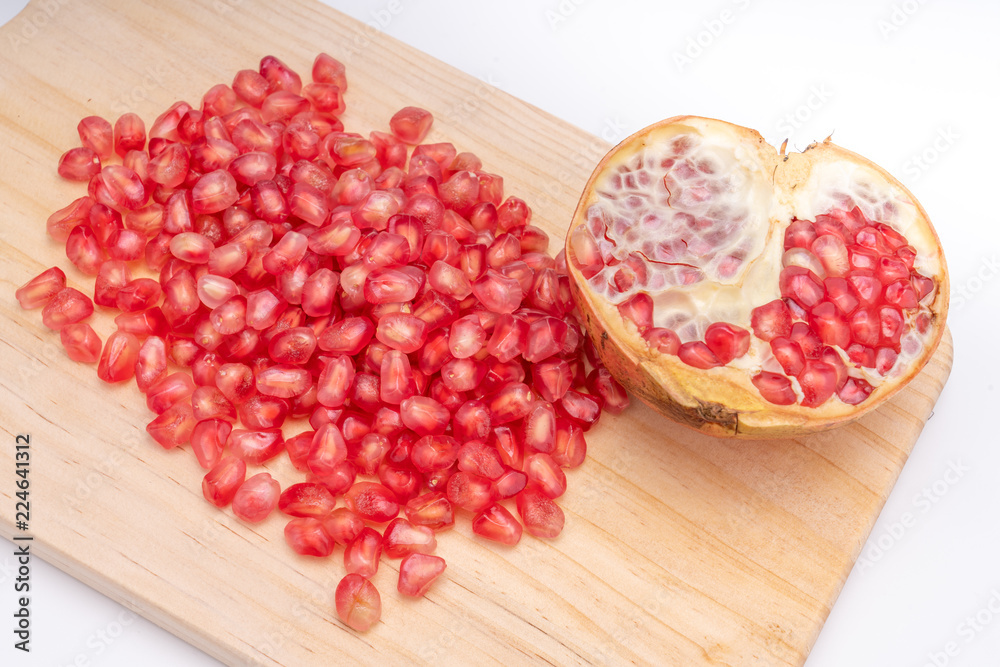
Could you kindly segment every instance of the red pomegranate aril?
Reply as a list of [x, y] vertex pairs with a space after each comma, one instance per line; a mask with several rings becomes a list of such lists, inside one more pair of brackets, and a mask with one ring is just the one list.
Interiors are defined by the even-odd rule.
[[691, 341], [680, 345], [677, 352], [679, 359], [685, 363], [696, 368], [703, 369], [708, 369], [722, 366], [723, 364], [707, 345], [700, 341]]
[[280, 332], [273, 336], [268, 343], [268, 354], [272, 360], [281, 364], [306, 364], [311, 358], [317, 343], [316, 337], [312, 329], [308, 327], [294, 327]]
[[311, 373], [305, 368], [288, 364], [279, 364], [258, 372], [256, 376], [256, 387], [259, 393], [269, 396], [274, 396], [282, 398], [290, 398], [301, 395], [308, 389], [312, 381]]
[[536, 402], [524, 418], [524, 445], [535, 451], [544, 452], [550, 452], [554, 446], [556, 434], [556, 415], [552, 404], [543, 402]]
[[820, 260], [827, 276], [838, 277], [846, 275], [850, 268], [849, 256], [847, 248], [842, 238], [832, 234], [821, 234], [810, 244], [811, 253]]
[[516, 279], [508, 277], [493, 269], [488, 269], [483, 276], [472, 283], [472, 292], [481, 303], [490, 311], [500, 314], [514, 312], [520, 306], [522, 298], [521, 286]]
[[750, 379], [765, 400], [778, 405], [790, 405], [797, 402], [797, 397], [787, 376], [776, 373], [763, 371]]
[[135, 335], [115, 330], [108, 338], [106, 342], [98, 364], [97, 373], [99, 378], [108, 383], [115, 383], [130, 379], [134, 376], [136, 362], [138, 358], [140, 343]]
[[900, 260], [890, 256], [880, 256], [878, 266], [876, 272], [876, 276], [881, 284], [886, 285], [901, 280], [908, 280], [910, 276], [909, 268]]
[[602, 409], [614, 414], [620, 414], [629, 404], [628, 394], [606, 368], [594, 368], [587, 377], [587, 389], [592, 395], [599, 396], [602, 400]]
[[81, 323], [68, 324], [60, 330], [60, 340], [70, 359], [83, 363], [95, 363], [101, 356], [102, 344], [99, 337], [89, 324]]
[[115, 306], [124, 312], [131, 313], [146, 310], [158, 302], [162, 294], [162, 290], [158, 282], [149, 278], [136, 278], [128, 282], [119, 289], [115, 297]]
[[260, 430], [275, 428], [279, 428], [284, 422], [289, 410], [289, 403], [284, 398], [255, 394], [238, 406], [238, 416], [245, 426], [251, 429]]
[[572, 371], [567, 361], [563, 359], [549, 359], [532, 366], [532, 387], [543, 400], [550, 402], [559, 401], [572, 386], [573, 382]]
[[884, 296], [886, 302], [899, 308], [904, 309], [917, 307], [919, 301], [916, 290], [908, 279], [901, 279], [886, 285]]
[[117, 304], [117, 294], [132, 278], [127, 264], [120, 260], [108, 260], [101, 263], [95, 283], [94, 301], [96, 305], [115, 308]]
[[399, 514], [399, 505], [393, 493], [387, 488], [381, 484], [370, 482], [356, 482], [344, 495], [345, 503], [348, 508], [367, 521], [375, 523], [386, 523]]
[[232, 509], [234, 514], [243, 521], [250, 523], [258, 523], [267, 518], [277, 505], [280, 492], [280, 484], [266, 472], [261, 472], [245, 480], [238, 488], [232, 500]]
[[405, 518], [395, 518], [388, 524], [383, 534], [383, 553], [390, 558], [402, 558], [411, 554], [430, 554], [436, 549], [437, 543], [432, 529], [423, 525], [415, 525]]
[[375, 332], [376, 339], [392, 348], [407, 354], [415, 352], [420, 349], [426, 339], [427, 331], [427, 324], [421, 319], [414, 315], [400, 312], [387, 314], [380, 318]]
[[165, 449], [171, 449], [184, 444], [189, 441], [196, 423], [190, 402], [181, 400], [158, 416], [147, 425], [146, 430], [153, 439]]
[[327, 361], [317, 381], [317, 401], [326, 407], [335, 408], [343, 406], [348, 397], [355, 380], [356, 373], [353, 360], [348, 355], [339, 355]]
[[205, 476], [202, 483], [203, 495], [209, 502], [218, 507], [225, 507], [231, 503], [237, 491], [244, 482], [246, 473], [246, 464], [242, 460], [229, 456], [221, 459], [213, 466]]
[[550, 454], [555, 462], [562, 467], [575, 468], [582, 464], [586, 456], [587, 447], [583, 430], [569, 419], [557, 418], [556, 423], [556, 437], [554, 446]]
[[449, 411], [437, 401], [432, 398], [423, 396], [411, 396], [400, 401], [400, 414], [404, 424], [420, 436], [439, 434], [445, 431], [451, 419]]
[[473, 532], [487, 539], [507, 545], [514, 545], [519, 542], [523, 531], [522, 526], [512, 514], [504, 507], [498, 504], [494, 504], [481, 511], [473, 520]]
[[764, 305], [753, 309], [751, 313], [751, 325], [756, 336], [765, 342], [769, 342], [778, 337], [785, 337], [789, 335], [792, 323], [790, 311], [784, 301], [779, 298]]
[[414, 394], [416, 389], [408, 357], [403, 353], [397, 350], [388, 350], [383, 357], [380, 370], [380, 399], [385, 403], [397, 405]]
[[527, 486], [516, 498], [516, 506], [525, 530], [531, 535], [541, 538], [553, 538], [559, 535], [564, 527], [565, 519], [563, 512], [555, 502], [535, 487]]
[[486, 341], [486, 332], [480, 324], [478, 316], [473, 315], [461, 318], [451, 324], [449, 338], [449, 349], [453, 357], [457, 359], [466, 359], [475, 355], [482, 349]]
[[286, 541], [293, 550], [300, 555], [318, 557], [326, 557], [332, 554], [336, 543], [326, 530], [322, 521], [313, 517], [300, 517], [291, 519], [284, 528], [284, 534]]
[[725, 365], [734, 359], [743, 356], [749, 350], [750, 338], [749, 332], [739, 327], [726, 323], [717, 322], [709, 326], [705, 333], [705, 343], [721, 364]]
[[347, 545], [354, 541], [365, 527], [363, 519], [344, 507], [334, 509], [322, 519], [324, 527], [327, 532], [336, 543]]
[[891, 305], [885, 305], [878, 308], [878, 314], [880, 327], [879, 332], [879, 345], [892, 347], [897, 352], [899, 352], [900, 346], [900, 341], [904, 326], [904, 321], [903, 316], [899, 308]]
[[172, 255], [180, 260], [194, 264], [204, 264], [208, 262], [211, 253], [215, 248], [211, 241], [196, 232], [183, 232], [171, 238], [169, 247]]
[[491, 415], [491, 423], [495, 425], [503, 424], [523, 418], [530, 412], [534, 398], [531, 389], [522, 382], [509, 382], [502, 387], [490, 398], [488, 403]]
[[248, 293], [246, 297], [245, 325], [255, 330], [260, 331], [273, 327], [278, 320], [286, 311], [288, 304], [271, 288], [265, 288]]
[[811, 308], [816, 305], [822, 300], [824, 295], [823, 284], [816, 274], [808, 269], [796, 266], [786, 266], [781, 272], [779, 279], [780, 295], [793, 299], [796, 303], [804, 308]]
[[373, 584], [361, 575], [352, 573], [345, 576], [338, 585], [335, 595], [335, 602], [338, 615], [347, 626], [359, 632], [366, 632], [379, 621], [381, 614], [381, 601], [377, 590]]
[[559, 466], [549, 454], [540, 452], [525, 456], [524, 469], [529, 483], [546, 496], [552, 499], [559, 497], [566, 491], [567, 483], [565, 475]]
[[447, 498], [453, 505], [474, 513], [481, 511], [495, 502], [492, 483], [489, 479], [467, 472], [459, 471], [449, 477], [446, 487]]
[[423, 597], [436, 580], [446, 570], [446, 564], [443, 558], [422, 553], [413, 553], [404, 557], [400, 564], [399, 576], [397, 584], [397, 589], [401, 595], [411, 597]]
[[933, 280], [917, 274], [911, 275], [911, 283], [917, 295], [918, 301], [923, 301], [925, 297], [933, 293], [935, 288], [935, 284]]
[[545, 316], [533, 321], [529, 326], [526, 349], [523, 354], [524, 359], [532, 363], [537, 363], [561, 352], [565, 346], [568, 333], [568, 326], [566, 320], [549, 316]]
[[344, 554], [345, 570], [349, 573], [367, 577], [373, 577], [377, 572], [383, 548], [383, 537], [374, 529], [370, 527], [364, 527], [354, 540], [347, 544]]
[[15, 297], [22, 308], [27, 310], [39, 308], [47, 304], [55, 295], [66, 287], [66, 277], [63, 271], [57, 267], [52, 267], [39, 274], [17, 289], [15, 293]]
[[124, 114], [117, 119], [113, 128], [113, 144], [115, 152], [123, 159], [130, 150], [143, 150], [146, 140], [145, 125], [140, 116], [131, 112]]
[[99, 157], [93, 149], [86, 147], [78, 147], [69, 150], [60, 157], [57, 169], [58, 174], [65, 179], [83, 182], [87, 182], [101, 171], [101, 162]]
[[414, 525], [427, 527], [434, 531], [438, 531], [450, 528], [454, 523], [454, 513], [453, 508], [445, 493], [431, 491], [410, 499], [403, 508], [408, 520]]
[[210, 470], [216, 466], [220, 460], [223, 451], [232, 429], [231, 423], [218, 419], [207, 419], [196, 422], [190, 438], [191, 447], [201, 467]]
[[184, 398], [189, 402], [195, 388], [194, 382], [189, 374], [178, 371], [164, 376], [146, 391], [146, 403], [149, 410], [154, 413], [161, 414]]
[[141, 180], [134, 170], [122, 165], [105, 165], [99, 173], [92, 178], [91, 183], [94, 189], [93, 198], [98, 202], [120, 211], [125, 210], [134, 210], [143, 206], [147, 201], [147, 192]]
[[793, 219], [791, 223], [785, 230], [784, 245], [785, 250], [796, 247], [801, 248], [809, 248], [814, 240], [818, 237], [813, 222], [806, 220]]
[[280, 429], [271, 429], [256, 431], [241, 429], [233, 429], [227, 441], [227, 445], [231, 454], [245, 460], [248, 464], [259, 465], [277, 456], [284, 449], [284, 439]]
[[887, 375], [895, 365], [898, 357], [898, 353], [890, 347], [881, 347], [876, 350], [876, 356], [875, 369], [882, 375]]
[[856, 378], [850, 377], [838, 393], [840, 400], [849, 405], [856, 405], [864, 401], [870, 394], [873, 388], [869, 383], [860, 378]]
[[278, 508], [284, 513], [294, 517], [310, 517], [318, 519], [327, 518], [335, 508], [336, 500], [326, 487], [315, 483], [297, 483], [286, 488], [279, 497]]
[[596, 397], [570, 389], [556, 404], [558, 413], [570, 419], [577, 424], [585, 431], [592, 427], [601, 416], [601, 405]]
[[824, 403], [836, 391], [837, 377], [836, 369], [830, 364], [812, 359], [806, 361], [804, 369], [797, 375], [803, 396], [801, 404], [806, 407], [815, 407]]
[[93, 151], [104, 161], [112, 157], [114, 144], [112, 125], [106, 120], [98, 116], [89, 116], [82, 119], [77, 126], [78, 134], [82, 144]]
[[460, 445], [454, 437], [441, 434], [432, 434], [421, 437], [413, 443], [411, 450], [411, 462], [415, 469], [421, 472], [426, 473], [447, 469], [456, 462], [460, 449]]
[[851, 331], [847, 322], [837, 307], [832, 302], [824, 301], [811, 310], [810, 326], [825, 344], [845, 348], [851, 343]]
[[430, 129], [433, 119], [431, 113], [418, 107], [408, 106], [395, 113], [389, 123], [392, 134], [398, 139], [406, 144], [415, 145], [423, 141]]
[[66, 244], [66, 255], [75, 266], [82, 272], [88, 275], [97, 275], [106, 256], [105, 252], [101, 247], [91, 227], [86, 224], [81, 224], [71, 229]]

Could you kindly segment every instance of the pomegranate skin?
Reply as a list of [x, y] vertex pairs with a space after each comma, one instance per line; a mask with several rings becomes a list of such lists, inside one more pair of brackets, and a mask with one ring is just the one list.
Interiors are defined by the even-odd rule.
[[[755, 131], [718, 120], [680, 115], [649, 126], [621, 142], [597, 165], [583, 192], [566, 235], [565, 244], [570, 291], [581, 314], [582, 323], [603, 365], [628, 391], [671, 420], [707, 434], [748, 439], [801, 436], [847, 424], [874, 409], [901, 390], [929, 361], [945, 332], [950, 289], [945, 260], [940, 241], [922, 205], [896, 178], [861, 156], [826, 141], [810, 145], [803, 153], [779, 154]], [[641, 327], [626, 319], [606, 293], [614, 293], [614, 284], [603, 293], [593, 287], [594, 276], [604, 268], [592, 235], [581, 235], [588, 222], [588, 211], [598, 200], [598, 186], [607, 175], [648, 146], [655, 146], [685, 133], [716, 139], [744, 151], [760, 164], [759, 174], [746, 172], [757, 188], [770, 188], [774, 197], [793, 202], [793, 192], [804, 200], [803, 190], [815, 195], [818, 185], [828, 187], [822, 177], [841, 164], [864, 173], [864, 177], [892, 196], [896, 204], [897, 224], [906, 225], [908, 241], [916, 235], [921, 257], [926, 260], [934, 292], [923, 302], [926, 329], [921, 329], [920, 349], [898, 371], [887, 377], [866, 396], [851, 396], [842, 401], [835, 392], [831, 399], [815, 407], [804, 406], [800, 391], [798, 403], [779, 406], [764, 399], [751, 380], [762, 368], [761, 364], [749, 370], [728, 365], [702, 370], [683, 363], [677, 356], [654, 349], [643, 337]], [[782, 214], [775, 205], [770, 210], [758, 211], [767, 226], [779, 238], [795, 212]], [[775, 262], [773, 297], [747, 304], [746, 312], [780, 296], [777, 287], [781, 262]], [[833, 217], [839, 212], [830, 207], [800, 218]], [[750, 317], [730, 323], [751, 331]], [[891, 203], [885, 210], [893, 214]]]

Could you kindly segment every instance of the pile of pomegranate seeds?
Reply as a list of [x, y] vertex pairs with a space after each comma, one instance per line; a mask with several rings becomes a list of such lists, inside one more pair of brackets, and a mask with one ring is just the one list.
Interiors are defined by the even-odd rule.
[[[249, 523], [265, 521], [276, 508], [290, 518], [283, 533], [292, 550], [307, 557], [328, 557], [342, 544], [346, 574], [334, 594], [338, 615], [351, 629], [366, 630], [379, 620], [382, 602], [370, 580], [383, 556], [400, 560], [398, 590], [404, 596], [422, 596], [446, 567], [435, 551], [435, 533], [454, 526], [456, 512], [468, 514], [476, 535], [512, 546], [523, 532], [548, 539], [561, 533], [565, 516], [554, 500], [567, 490], [564, 469], [581, 465], [587, 452], [584, 434], [606, 410], [621, 412], [629, 399], [592, 353], [587, 373], [584, 335], [574, 314], [563, 257], [547, 256], [548, 240], [523, 200], [503, 196], [502, 177], [483, 171], [481, 160], [446, 143], [423, 143], [433, 119], [424, 109], [405, 107], [389, 120], [390, 132], [348, 133], [339, 119], [347, 86], [343, 64], [320, 53], [308, 84], [274, 56], [206, 92], [200, 109], [178, 101], [154, 121], [147, 135], [142, 119], [129, 112], [114, 123], [92, 116], [78, 124], [82, 147], [70, 149], [59, 161], [59, 175], [88, 183], [88, 194], [49, 216], [48, 230], [78, 270], [95, 279], [93, 298], [69, 286], [60, 268], [48, 269], [16, 291], [22, 308], [42, 308], [42, 323], [59, 333], [70, 359], [97, 364], [98, 377], [110, 383], [134, 379], [155, 416], [146, 430], [166, 450], [188, 444], [204, 469], [203, 496]], [[104, 345], [86, 320], [96, 306], [121, 311]], [[284, 452], [304, 478], [284, 487], [263, 466]]]
[[[751, 260], [762, 257], [767, 235], [767, 216], [754, 217], [749, 204], [753, 200], [752, 182], [724, 163], [718, 147], [687, 133], [674, 139], [666, 149], [651, 147], [609, 171], [595, 187], [598, 200], [586, 210], [586, 223], [575, 227], [569, 238], [571, 260], [586, 280], [589, 290], [615, 305], [623, 318], [633, 323], [651, 349], [674, 356], [690, 367], [707, 370], [732, 364], [751, 373], [751, 381], [763, 398], [774, 404], [817, 407], [834, 400], [853, 406], [865, 401], [879, 382], [907, 369], [910, 361], [924, 349], [938, 283], [915, 267], [917, 252], [902, 233], [887, 223], [871, 221], [860, 208], [833, 209], [810, 220], [792, 219], [786, 229], [776, 291], [781, 297], [744, 312], [743, 303], [769, 288], [751, 284], [772, 274], [754, 275]], [[747, 315], [740, 323], [708, 319], [712, 311]], [[745, 271], [751, 286], [736, 282]]]

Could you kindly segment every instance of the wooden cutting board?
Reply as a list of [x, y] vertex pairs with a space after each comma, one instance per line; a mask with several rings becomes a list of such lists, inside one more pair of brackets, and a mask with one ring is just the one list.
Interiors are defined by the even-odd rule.
[[[165, 452], [143, 433], [149, 415], [135, 386], [107, 387], [91, 368], [70, 362], [38, 313], [19, 310], [13, 289], [47, 266], [62, 265], [72, 285], [91, 292], [94, 281], [71, 269], [60, 246], [45, 235], [45, 217], [80, 194], [80, 187], [57, 178], [54, 165], [61, 152], [77, 144], [76, 122], [90, 113], [113, 119], [131, 109], [149, 121], [178, 98], [197, 103], [205, 89], [273, 53], [307, 76], [314, 54], [324, 50], [348, 64], [347, 129], [385, 129], [392, 112], [411, 103], [431, 109], [437, 118], [431, 138], [473, 151], [534, 209], [536, 222], [559, 240], [591, 167], [608, 147], [594, 137], [311, 0], [267, 4], [228, 0], [183, 4], [105, 1], [81, 3], [34, 2], [0, 32], [2, 162], [0, 166], [0, 418], [4, 434], [0, 470], [12, 471], [14, 435], [31, 434], [31, 523], [35, 553], [228, 664], [308, 666], [334, 664], [350, 658], [372, 663], [520, 664], [530, 659], [560, 664], [637, 662], [673, 665], [799, 665], [804, 661], [949, 374], [953, 347], [949, 336], [929, 366], [898, 398], [853, 426], [816, 437], [779, 441], [739, 442], [707, 438], [673, 425], [640, 404], [618, 417], [607, 415], [588, 435], [590, 454], [583, 468], [569, 472], [566, 531], [552, 542], [527, 537], [514, 549], [472, 538], [467, 516], [439, 541], [449, 569], [424, 600], [402, 600], [394, 591], [399, 562], [384, 560], [374, 580], [383, 596], [383, 622], [365, 635], [347, 631], [332, 612], [332, 592], [342, 573], [340, 550], [329, 561], [297, 557], [283, 542], [281, 516], [251, 527], [204, 503], [200, 491], [201, 470], [187, 449]], [[0, 484], [0, 534], [15, 535], [12, 482]], [[270, 467], [280, 480], [296, 478], [283, 460]], [[95, 326], [104, 338], [112, 329], [109, 316], [99, 315]], [[663, 109], [665, 118], [685, 109]]]

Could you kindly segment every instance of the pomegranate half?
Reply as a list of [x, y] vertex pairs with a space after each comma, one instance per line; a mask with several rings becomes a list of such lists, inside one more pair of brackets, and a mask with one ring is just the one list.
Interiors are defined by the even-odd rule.
[[748, 437], [792, 436], [827, 429], [855, 419], [893, 395], [920, 371], [937, 347], [944, 331], [949, 295], [946, 264], [938, 238], [923, 208], [902, 184], [871, 161], [826, 141], [809, 145], [802, 153], [780, 154], [755, 131], [713, 119], [683, 116], [661, 121], [625, 139], [600, 162], [587, 183], [566, 236], [566, 258], [573, 294], [600, 360], [623, 386], [666, 416], [709, 434]]

